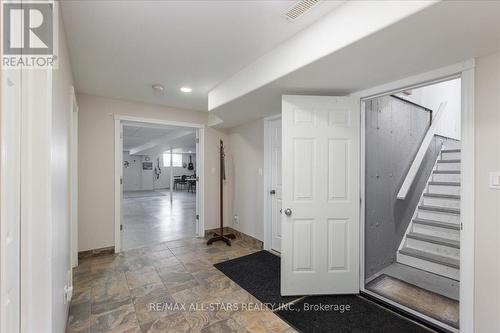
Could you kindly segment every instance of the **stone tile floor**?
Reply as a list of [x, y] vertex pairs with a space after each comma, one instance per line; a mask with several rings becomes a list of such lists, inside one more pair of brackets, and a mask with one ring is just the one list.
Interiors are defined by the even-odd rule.
[[74, 295], [71, 303], [66, 332], [196, 332], [204, 333], [215, 332], [258, 332], [289, 333], [296, 332], [277, 316], [263, 306], [263, 304], [216, 269], [212, 264], [253, 253], [259, 249], [241, 240], [235, 240], [230, 248], [220, 242], [208, 247], [203, 239], [190, 238], [182, 240], [172, 241], [126, 251], [120, 254], [95, 257], [82, 260], [74, 272]]

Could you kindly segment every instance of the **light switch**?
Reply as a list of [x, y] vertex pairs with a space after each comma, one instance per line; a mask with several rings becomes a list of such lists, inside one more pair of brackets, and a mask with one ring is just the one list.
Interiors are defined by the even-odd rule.
[[499, 189], [500, 191], [500, 172], [490, 172], [490, 189]]

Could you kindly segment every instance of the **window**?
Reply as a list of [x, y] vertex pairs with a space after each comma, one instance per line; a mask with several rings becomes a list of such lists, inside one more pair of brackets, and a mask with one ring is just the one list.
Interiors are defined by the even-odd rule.
[[[173, 167], [182, 167], [182, 154], [178, 154], [174, 153], [172, 156]], [[163, 157], [163, 166], [166, 167], [170, 167], [170, 152], [164, 152]]]

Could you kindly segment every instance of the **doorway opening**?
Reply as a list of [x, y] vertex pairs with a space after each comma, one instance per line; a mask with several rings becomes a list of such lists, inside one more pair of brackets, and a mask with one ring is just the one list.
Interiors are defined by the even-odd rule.
[[364, 135], [364, 172], [361, 176], [364, 180], [364, 270], [363, 283], [365, 291], [429, 322], [451, 331], [459, 330], [460, 312], [460, 253], [462, 233], [461, 206], [462, 115], [461, 78], [456, 78], [412, 89], [407, 89], [364, 100], [362, 108], [362, 124]]
[[131, 249], [158, 243], [203, 235], [201, 195], [202, 190], [201, 177], [203, 173], [202, 152], [202, 129], [198, 125], [143, 121], [121, 117], [117, 119], [115, 129], [118, 133], [115, 146], [117, 183], [115, 187], [115, 251]]

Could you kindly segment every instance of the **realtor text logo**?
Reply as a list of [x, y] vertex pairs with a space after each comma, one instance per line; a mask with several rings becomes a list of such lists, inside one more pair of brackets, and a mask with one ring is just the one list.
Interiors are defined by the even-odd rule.
[[54, 3], [50, 1], [34, 1], [10, 2], [2, 1], [3, 11], [2, 37], [3, 41], [2, 46], [2, 68], [9, 68], [29, 67], [38, 68], [42, 68], [53, 67], [55, 60], [55, 42], [54, 33], [55, 29], [54, 10]]

